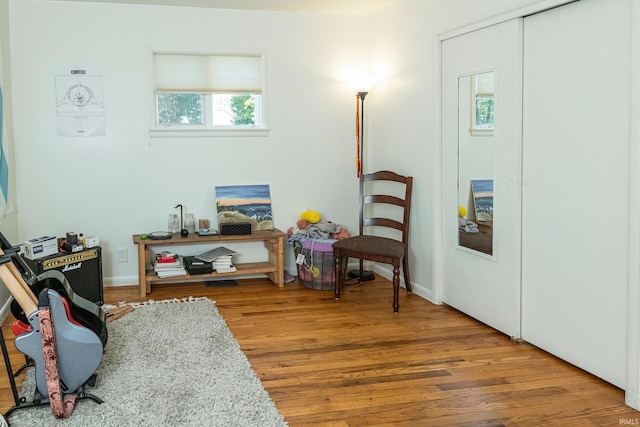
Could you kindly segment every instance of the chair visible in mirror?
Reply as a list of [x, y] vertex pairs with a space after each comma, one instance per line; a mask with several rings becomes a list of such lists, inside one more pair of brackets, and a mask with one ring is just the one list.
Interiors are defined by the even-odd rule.
[[[402, 266], [405, 285], [407, 292], [411, 292], [408, 255], [408, 246], [411, 197], [413, 178], [409, 176], [403, 176], [390, 171], [379, 171], [373, 173], [361, 175], [359, 184], [360, 202], [359, 235], [336, 241], [333, 245], [333, 252], [335, 260], [335, 298], [340, 299], [340, 290], [344, 282], [349, 258], [359, 258], [359, 271], [358, 280], [362, 284], [364, 275], [363, 260], [389, 264], [393, 267], [393, 308], [395, 313], [399, 310], [400, 267]], [[370, 234], [375, 231], [382, 231], [382, 227], [395, 230], [390, 235], [400, 235], [399, 239]]]

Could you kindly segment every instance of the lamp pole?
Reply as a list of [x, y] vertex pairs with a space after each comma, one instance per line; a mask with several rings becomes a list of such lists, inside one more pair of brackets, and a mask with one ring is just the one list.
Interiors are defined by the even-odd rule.
[[[360, 117], [359, 140], [360, 151], [359, 154], [360, 160], [358, 178], [364, 171], [363, 167], [364, 151], [364, 101], [369, 91], [362, 90], [357, 92], [360, 102]], [[351, 278], [357, 278], [359, 282], [370, 281], [376, 279], [372, 271], [364, 270], [364, 263], [361, 258], [359, 261], [359, 270], [350, 270], [347, 275]]]
[[359, 168], [360, 166], [359, 174], [363, 173], [364, 168], [363, 170], [364, 148], [364, 104], [365, 98], [369, 92], [366, 91], [358, 91], [358, 98], [359, 96], [361, 106], [360, 111], [361, 115], [360, 122], [360, 130], [359, 134], [360, 140], [360, 163]]

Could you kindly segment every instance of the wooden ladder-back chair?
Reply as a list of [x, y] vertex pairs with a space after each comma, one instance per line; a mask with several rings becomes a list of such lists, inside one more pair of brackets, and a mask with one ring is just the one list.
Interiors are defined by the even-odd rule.
[[[408, 256], [408, 246], [411, 200], [413, 178], [409, 176], [403, 176], [391, 171], [380, 171], [361, 175], [359, 184], [360, 202], [359, 235], [338, 241], [333, 244], [333, 252], [335, 260], [335, 298], [340, 299], [340, 290], [344, 282], [349, 257], [360, 259], [358, 280], [362, 284], [364, 272], [363, 264], [364, 260], [389, 264], [393, 266], [393, 304], [394, 312], [398, 312], [399, 306], [398, 299], [400, 283], [400, 266], [402, 265], [406, 291], [411, 292], [411, 287]], [[400, 232], [401, 236], [400, 240], [364, 233], [378, 227], [384, 227], [394, 229]], [[392, 215], [401, 207], [402, 213], [401, 217]], [[402, 191], [392, 188], [398, 186], [393, 183], [403, 186]], [[382, 194], [376, 193], [382, 189], [386, 190]], [[374, 207], [373, 205], [388, 205]]]

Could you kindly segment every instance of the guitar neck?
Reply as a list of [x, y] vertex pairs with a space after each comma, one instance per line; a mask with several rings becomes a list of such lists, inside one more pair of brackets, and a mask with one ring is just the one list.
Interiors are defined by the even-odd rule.
[[[5, 285], [23, 310], [27, 315], [37, 310], [37, 299], [13, 263], [9, 262], [4, 264], [0, 265], [0, 279]], [[0, 255], [5, 254], [0, 248]]]

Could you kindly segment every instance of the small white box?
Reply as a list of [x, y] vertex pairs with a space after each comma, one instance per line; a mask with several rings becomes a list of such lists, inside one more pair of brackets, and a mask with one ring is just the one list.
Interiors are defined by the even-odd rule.
[[98, 246], [99, 246], [99, 240], [98, 236], [89, 236], [85, 237], [85, 248], [92, 248]]
[[44, 237], [35, 238], [24, 242], [24, 253], [27, 258], [34, 260], [58, 253], [58, 248], [57, 241], [56, 237], [42, 236]]

